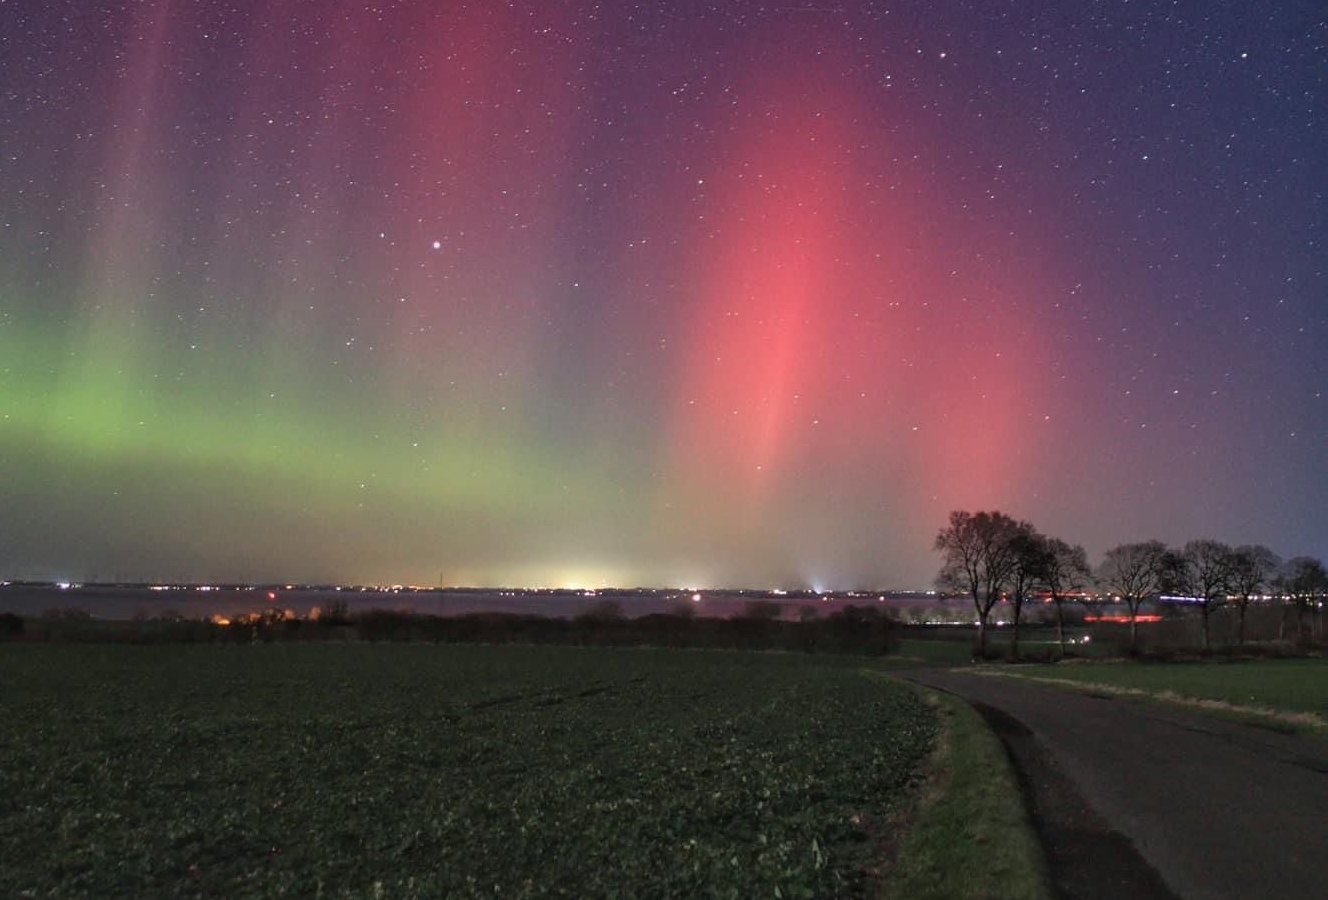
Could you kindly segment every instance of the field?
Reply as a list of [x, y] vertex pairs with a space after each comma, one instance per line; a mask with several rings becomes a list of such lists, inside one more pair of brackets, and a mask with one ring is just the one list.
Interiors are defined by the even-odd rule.
[[[1194, 663], [1131, 663], [1113, 662], [1073, 665], [1020, 667], [1010, 673], [1071, 683], [1137, 691], [1163, 699], [1211, 701], [1236, 707], [1268, 710], [1287, 715], [1307, 714], [1328, 722], [1328, 663], [1320, 659]], [[1313, 724], [1312, 718], [1303, 723]]]
[[[897, 649], [880, 659], [879, 664], [887, 668], [905, 669], [929, 666], [959, 666], [971, 663], [974, 657], [976, 634], [974, 630], [965, 629], [939, 635], [922, 637], [906, 636], [899, 642]], [[1059, 645], [1054, 639], [1049, 639], [1046, 632], [1029, 631], [1020, 641], [1021, 655], [1043, 654], [1048, 657], [1058, 653]], [[1067, 645], [1067, 652], [1080, 658], [1106, 657], [1113, 649], [1103, 644], [1081, 643], [1076, 641]], [[998, 657], [1010, 654], [1010, 633], [1004, 629], [993, 629], [988, 638], [989, 652]], [[906, 635], [917, 633], [905, 631]]]
[[860, 671], [861, 660], [777, 654], [559, 648], [340, 644], [336, 645], [0, 646], [0, 843], [6, 848], [0, 896], [130, 896], [849, 896], [869, 892], [906, 784], [934, 746], [936, 714], [907, 686]]

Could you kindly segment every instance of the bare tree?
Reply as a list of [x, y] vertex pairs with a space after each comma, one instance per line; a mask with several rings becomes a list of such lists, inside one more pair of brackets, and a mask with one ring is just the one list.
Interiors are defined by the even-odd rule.
[[1029, 595], [1041, 581], [1046, 565], [1046, 538], [1025, 523], [1020, 523], [1021, 529], [1010, 538], [1013, 558], [1006, 595], [1013, 608], [1013, 627], [1011, 651], [1011, 658], [1018, 661], [1020, 629], [1023, 608]]
[[1167, 555], [1167, 548], [1161, 541], [1151, 540], [1143, 542], [1120, 545], [1107, 551], [1098, 573], [1099, 583], [1126, 603], [1130, 616], [1130, 651], [1132, 655], [1137, 652], [1137, 618], [1139, 609], [1143, 602], [1161, 591], [1163, 580], [1163, 568]]
[[1015, 564], [1015, 549], [1012, 539], [1022, 532], [1032, 532], [1032, 527], [997, 511], [972, 513], [965, 511], [955, 511], [950, 514], [949, 524], [938, 532], [933, 548], [942, 554], [942, 566], [936, 580], [938, 588], [966, 593], [972, 600], [978, 619], [978, 655], [985, 658], [987, 631], [991, 610], [1000, 599]]
[[1328, 571], [1322, 561], [1312, 557], [1300, 556], [1288, 560], [1277, 577], [1277, 585], [1291, 600], [1296, 610], [1297, 632], [1297, 641], [1305, 641], [1304, 617], [1306, 613], [1315, 607], [1319, 597], [1328, 592]]
[[1230, 584], [1239, 615], [1238, 632], [1238, 644], [1244, 646], [1246, 635], [1246, 614], [1251, 600], [1269, 588], [1271, 581], [1281, 564], [1281, 559], [1272, 551], [1264, 545], [1243, 545], [1232, 551]]
[[1193, 599], [1199, 607], [1202, 620], [1203, 650], [1211, 649], [1210, 623], [1212, 611], [1226, 604], [1231, 587], [1233, 564], [1233, 552], [1229, 545], [1212, 539], [1202, 539], [1189, 541], [1180, 552], [1168, 552], [1164, 567], [1164, 583], [1166, 587]]
[[1049, 593], [1055, 607], [1057, 638], [1061, 658], [1065, 656], [1063, 605], [1068, 595], [1082, 591], [1088, 584], [1092, 577], [1085, 550], [1081, 545], [1070, 545], [1059, 538], [1044, 538], [1043, 568], [1040, 573], [1040, 582]]

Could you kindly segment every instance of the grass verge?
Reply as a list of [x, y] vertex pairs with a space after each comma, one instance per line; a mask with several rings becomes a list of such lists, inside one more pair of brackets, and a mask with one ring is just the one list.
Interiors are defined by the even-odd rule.
[[880, 895], [889, 900], [961, 900], [966, 897], [987, 900], [1046, 900], [1052, 896], [1046, 861], [1031, 824], [1017, 780], [1003, 746], [975, 711], [960, 699], [938, 692], [917, 688], [935, 709], [942, 727], [931, 762], [931, 774], [919, 792], [892, 865], [882, 880]]
[[1276, 661], [1197, 663], [1138, 663], [1122, 662], [1078, 665], [1073, 667], [1039, 666], [1015, 669], [988, 668], [975, 671], [985, 674], [1019, 678], [1097, 696], [1169, 703], [1195, 709], [1224, 718], [1287, 732], [1328, 738], [1328, 667], [1322, 660], [1284, 660]]

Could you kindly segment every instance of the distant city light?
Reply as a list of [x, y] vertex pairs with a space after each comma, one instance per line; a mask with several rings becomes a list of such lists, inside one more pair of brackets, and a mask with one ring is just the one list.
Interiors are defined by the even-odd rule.
[[[1110, 623], [1127, 623], [1131, 621], [1131, 617], [1126, 614], [1109, 614], [1105, 615], [1085, 615], [1083, 621], [1089, 623], [1103, 622]], [[1134, 620], [1139, 623], [1150, 623], [1162, 621], [1162, 616], [1157, 614], [1138, 614]]]

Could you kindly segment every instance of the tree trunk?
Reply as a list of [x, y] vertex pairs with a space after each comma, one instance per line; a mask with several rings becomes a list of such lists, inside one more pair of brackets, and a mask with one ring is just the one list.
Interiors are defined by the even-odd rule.
[[1063, 613], [1062, 602], [1058, 598], [1055, 602], [1057, 619], [1056, 621], [1057, 637], [1060, 657], [1065, 658], [1065, 643], [1063, 623]]
[[1203, 650], [1207, 653], [1210, 649], [1210, 609], [1208, 603], [1204, 601], [1201, 605], [1203, 643]]
[[1137, 605], [1130, 605], [1130, 632], [1129, 655], [1132, 657], [1137, 655]]
[[979, 611], [979, 621], [978, 626], [979, 630], [978, 637], [978, 656], [979, 660], [986, 660], [986, 639], [987, 617], [986, 613]]
[[1245, 640], [1245, 631], [1246, 619], [1247, 603], [1240, 605], [1239, 610], [1238, 639], [1238, 645], [1243, 647]]
[[1012, 640], [1011, 655], [1012, 661], [1018, 662], [1019, 656], [1019, 639], [1020, 619], [1021, 606], [1015, 605]]

